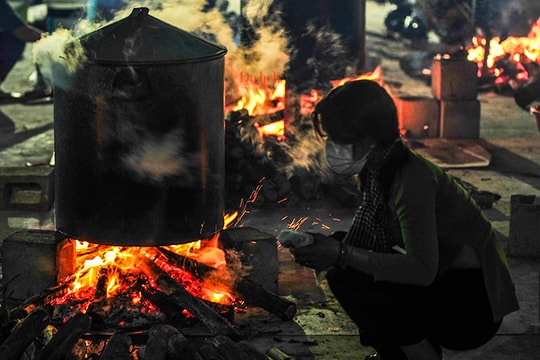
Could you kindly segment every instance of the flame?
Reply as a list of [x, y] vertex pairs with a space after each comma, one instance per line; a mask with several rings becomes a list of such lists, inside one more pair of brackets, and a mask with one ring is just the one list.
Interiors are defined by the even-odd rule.
[[268, 77], [261, 74], [258, 79], [248, 75], [244, 78], [244, 74], [240, 72], [240, 79], [237, 83], [237, 90], [240, 96], [240, 100], [233, 106], [225, 109], [227, 111], [233, 111], [246, 110], [250, 116], [257, 116], [275, 113], [285, 108], [286, 80], [278, 79], [274, 73], [272, 82]]
[[279, 121], [272, 122], [265, 125], [259, 125], [259, 123], [255, 122], [254, 125], [260, 137], [263, 138], [266, 136], [275, 136], [279, 140], [283, 140], [285, 137], [285, 120], [277, 120]]
[[306, 116], [307, 116], [313, 112], [318, 101], [320, 101], [322, 97], [321, 93], [318, 90], [312, 89], [310, 93], [311, 94], [302, 94], [300, 97], [300, 111], [301, 115]]
[[[151, 312], [157, 312], [156, 308], [142, 297], [141, 291], [135, 289], [134, 284], [141, 279], [146, 279], [153, 288], [157, 287], [138, 265], [146, 258], [157, 259], [160, 255], [159, 249], [150, 247], [128, 247], [100, 245], [74, 239], [76, 254], [76, 271], [60, 282], [68, 286], [66, 292], [60, 297], [49, 300], [51, 305], [58, 305], [74, 303], [82, 304], [78, 309], [84, 313], [92, 302], [112, 299], [118, 296], [124, 296], [130, 299], [131, 305], [144, 307], [142, 311]], [[193, 275], [186, 270], [171, 264], [165, 264], [167, 272], [195, 296], [215, 303], [228, 304], [234, 303], [235, 299], [227, 285], [214, 281], [206, 281]], [[222, 270], [226, 269], [226, 259], [224, 251], [218, 247], [220, 233], [218, 232], [211, 239], [199, 240], [184, 244], [164, 246], [165, 249], [213, 268]], [[238, 211], [224, 216], [225, 227], [229, 226], [238, 216]], [[161, 261], [162, 265], [167, 261]]]
[[[471, 46], [467, 48], [467, 60], [478, 63], [479, 73], [480, 77], [486, 70], [496, 77], [506, 76], [504, 68], [496, 63], [500, 60], [507, 59], [516, 65], [517, 74], [513, 76], [518, 80], [523, 81], [528, 81], [529, 77], [525, 68], [522, 64], [529, 62], [540, 62], [540, 18], [538, 18], [531, 28], [527, 37], [509, 37], [502, 41], [500, 37], [494, 37], [490, 40], [488, 48], [489, 52], [486, 59], [485, 51], [487, 43], [487, 39], [480, 37], [473, 37]], [[484, 69], [484, 64], [488, 68]]]
[[352, 81], [361, 80], [370, 80], [379, 83], [381, 86], [384, 85], [383, 81], [382, 72], [382, 68], [379, 64], [373, 71], [361, 74], [355, 77], [347, 77], [342, 79], [336, 80], [332, 80], [331, 83], [334, 88], [343, 85], [348, 82]]

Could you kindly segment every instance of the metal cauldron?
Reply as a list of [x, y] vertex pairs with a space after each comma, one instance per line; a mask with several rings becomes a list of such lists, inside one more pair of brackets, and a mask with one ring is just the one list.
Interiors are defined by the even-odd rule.
[[78, 39], [88, 59], [80, 70], [70, 74], [61, 64], [53, 70], [56, 168], [55, 172], [57, 229], [61, 232], [72, 237], [102, 244], [148, 246], [185, 243], [210, 236], [223, 228], [224, 164], [224, 62], [225, 48], [150, 16], [147, 8], [136, 8], [129, 16]]

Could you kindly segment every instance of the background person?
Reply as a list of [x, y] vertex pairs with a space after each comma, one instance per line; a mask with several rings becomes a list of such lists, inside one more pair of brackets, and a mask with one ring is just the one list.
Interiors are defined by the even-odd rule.
[[326, 155], [330, 168], [341, 173], [358, 174], [362, 200], [348, 232], [329, 236], [313, 232], [314, 245], [291, 249], [296, 262], [320, 271], [327, 270], [327, 280], [338, 301], [358, 327], [362, 344], [376, 349], [378, 354], [373, 357], [388, 360], [441, 359], [443, 346], [453, 350], [471, 349], [481, 346], [492, 338], [499, 328], [504, 316], [518, 309], [514, 286], [501, 245], [490, 223], [470, 195], [444, 170], [408, 148], [400, 139], [395, 105], [388, 93], [374, 81], [361, 80], [347, 83], [333, 90], [315, 106], [314, 124], [326, 141]]
[[[31, 43], [39, 40], [43, 34], [42, 30], [26, 23], [19, 17], [11, 7], [6, 0], [0, 0], [0, 104], [21, 101], [23, 97], [28, 98], [32, 97], [32, 99], [46, 95], [39, 92], [33, 91], [26, 94], [14, 94], [2, 91], [1, 86], [17, 62], [21, 59], [26, 43]], [[42, 79], [38, 79], [38, 85], [43, 86]]]

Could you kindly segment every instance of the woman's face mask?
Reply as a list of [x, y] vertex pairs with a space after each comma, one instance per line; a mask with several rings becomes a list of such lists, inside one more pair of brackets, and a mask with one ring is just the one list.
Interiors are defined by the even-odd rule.
[[373, 149], [373, 145], [365, 149], [365, 154], [359, 159], [354, 159], [355, 155], [354, 146], [353, 144], [337, 144], [331, 140], [327, 140], [325, 146], [325, 155], [330, 168], [332, 171], [342, 175], [353, 175], [359, 173], [365, 165], [369, 155]]

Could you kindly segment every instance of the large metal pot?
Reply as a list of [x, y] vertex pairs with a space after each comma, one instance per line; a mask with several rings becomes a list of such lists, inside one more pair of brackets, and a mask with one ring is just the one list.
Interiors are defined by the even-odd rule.
[[58, 230], [69, 236], [98, 243], [137, 246], [149, 246], [184, 243], [210, 236], [223, 228], [224, 164], [224, 57], [226, 49], [150, 16], [147, 8], [136, 8], [128, 17], [79, 38], [88, 60], [80, 70], [69, 74], [66, 66], [58, 66], [53, 72], [54, 76], [56, 216]]

